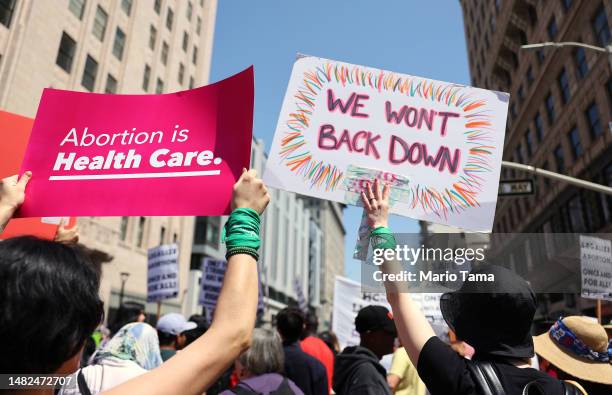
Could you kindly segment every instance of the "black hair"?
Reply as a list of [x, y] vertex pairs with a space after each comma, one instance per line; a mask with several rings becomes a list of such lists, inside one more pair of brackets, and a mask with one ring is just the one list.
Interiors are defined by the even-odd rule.
[[176, 341], [177, 336], [173, 334], [171, 334], [157, 330], [158, 337], [160, 346], [167, 346], [172, 345], [172, 343]]
[[276, 325], [278, 330], [282, 337], [284, 342], [293, 343], [299, 340], [300, 336], [302, 333], [304, 325], [304, 316], [301, 310], [294, 308], [285, 308], [279, 312], [276, 318]]
[[309, 311], [306, 315], [305, 320], [305, 324], [306, 326], [305, 331], [309, 334], [314, 334], [318, 331], [318, 327], [319, 323], [318, 318], [315, 313]]
[[195, 314], [190, 317], [188, 321], [195, 322], [197, 325], [197, 327], [193, 329], [185, 331], [182, 334], [186, 336], [186, 341], [185, 346], [189, 345], [199, 338], [201, 336], [209, 329], [210, 325], [206, 317], [198, 314]]
[[130, 301], [128, 301], [121, 304], [112, 323], [109, 328], [111, 336], [115, 334], [125, 325], [130, 323], [137, 322], [139, 316], [145, 312], [145, 306], [141, 303]]
[[337, 354], [336, 346], [338, 342], [336, 335], [333, 332], [329, 331], [325, 331], [320, 333], [319, 332], [318, 336], [329, 348], [334, 354]]
[[0, 360], [0, 373], [23, 373], [50, 374], [54, 372], [65, 362], [77, 354], [86, 341], [103, 319], [103, 304], [99, 297], [99, 278], [91, 262], [79, 248], [31, 237], [17, 237], [0, 242], [0, 349], [2, 353]]

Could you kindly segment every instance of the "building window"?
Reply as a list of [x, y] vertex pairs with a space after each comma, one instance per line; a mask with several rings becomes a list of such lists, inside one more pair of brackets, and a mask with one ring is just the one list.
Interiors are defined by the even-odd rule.
[[157, 14], [160, 14], [161, 8], [161, 0], [155, 0], [154, 5], [154, 9]]
[[592, 102], [587, 109], [585, 113], [589, 127], [589, 131], [592, 139], [596, 139], [598, 137], [602, 134], [602, 128], [600, 120], [597, 106], [595, 102]]
[[575, 125], [572, 130], [568, 133], [568, 139], [571, 145], [573, 158], [576, 159], [580, 157], [583, 153], [583, 149], [581, 143], [578, 129]]
[[598, 9], [592, 21], [592, 24], [597, 42], [604, 47], [609, 43], [611, 36], [610, 30], [608, 25], [607, 18], [603, 3], [602, 3]]
[[4, 0], [0, 2], [0, 23], [9, 28], [11, 23], [12, 19], [16, 6], [17, 0]]
[[569, 10], [571, 8], [572, 4], [572, 0], [561, 0], [561, 2], [565, 11]]
[[193, 89], [195, 86], [195, 82], [193, 77], [190, 77], [189, 84], [189, 89]]
[[66, 71], [66, 72], [70, 74], [76, 47], [76, 43], [67, 33], [63, 32], [58, 53], [56, 61], [56, 64]]
[[569, 82], [567, 73], [565, 68], [563, 68], [560, 73], [558, 77], [558, 82], [561, 93], [562, 102], [565, 104], [569, 101], [571, 96], [570, 93]]
[[541, 65], [544, 61], [545, 59], [545, 55], [544, 50], [540, 49], [538, 49], [534, 52], [536, 52], [536, 56], [539, 64]]
[[132, 7], [133, 0], [122, 0], [121, 5], [122, 10], [124, 11], [126, 15], [130, 16]]
[[113, 54], [117, 59], [121, 60], [122, 58], [123, 53], [125, 44], [125, 39], [126, 37], [124, 32], [118, 27], [117, 28], [115, 38], [113, 45]]
[[553, 123], [555, 118], [554, 99], [552, 95], [552, 93], [549, 93], [545, 101], [547, 113], [549, 124]]
[[93, 26], [93, 35], [101, 41], [103, 41], [108, 20], [108, 15], [100, 5], [97, 8]]
[[547, 29], [548, 35], [550, 40], [554, 40], [558, 32], [558, 30], [554, 16], [553, 16], [550, 21], [547, 27]]
[[162, 45], [161, 58], [162, 64], [166, 65], [168, 60], [168, 53], [169, 49], [168, 44], [164, 41]]
[[157, 33], [157, 29], [152, 25], [150, 27], [149, 47], [152, 50], [154, 50], [156, 42]]
[[532, 68], [533, 67], [529, 66], [526, 73], [527, 80], [529, 87], [533, 83], [534, 79]]
[[194, 46], [192, 59], [192, 63], [195, 65], [197, 65], [198, 49], [196, 46]]
[[193, 5], [191, 1], [189, 1], [187, 7], [187, 18], [190, 22], [192, 17], [193, 11]]
[[172, 238], [173, 244], [177, 244], [178, 240], [178, 235], [177, 233], [173, 233], [173, 240]]
[[69, 9], [80, 21], [82, 18], [85, 6], [85, 0], [70, 0], [69, 3]]
[[164, 85], [163, 81], [159, 78], [157, 79], [156, 90], [156, 94], [160, 94], [163, 93]]
[[160, 229], [160, 239], [159, 244], [162, 245], [164, 244], [165, 240], [166, 233], [166, 229], [163, 225]]
[[139, 217], [138, 227], [137, 238], [137, 247], [143, 247], [144, 235], [144, 230], [146, 221], [146, 217]]
[[124, 215], [121, 219], [120, 228], [120, 240], [125, 241], [127, 237], [127, 233], [129, 217], [125, 216]]
[[525, 133], [526, 150], [527, 158], [531, 158], [533, 154], [533, 138], [530, 129], [527, 129]]
[[173, 10], [170, 8], [168, 8], [166, 19], [166, 27], [170, 30], [172, 30], [173, 25], [173, 21], [174, 15]]
[[194, 233], [194, 244], [198, 245], [207, 245], [216, 249], [219, 248], [219, 240], [220, 230], [221, 226], [220, 217], [196, 217], [196, 221]]
[[580, 47], [574, 50], [574, 57], [576, 65], [577, 73], [580, 78], [584, 77], [587, 74], [588, 70], [588, 65], [586, 57], [586, 52], [584, 48]]
[[515, 162], [520, 163], [524, 163], [524, 159], [523, 154], [522, 145], [519, 143], [515, 150], [515, 156], [514, 154], [515, 160]]
[[183, 51], [187, 52], [188, 47], [189, 37], [188, 33], [185, 31], [183, 35], [182, 45]]
[[144, 72], [143, 77], [142, 87], [145, 92], [149, 91], [148, 90], [148, 89], [150, 78], [151, 69], [149, 65], [147, 64], [145, 64]]
[[196, 25], [196, 32], [199, 36], [200, 35], [202, 22], [201, 18], [198, 15]]
[[544, 133], [543, 124], [541, 116], [539, 112], [535, 114], [534, 121], [536, 133], [536, 136], [539, 142], [543, 141]]
[[110, 74], [108, 74], [106, 83], [105, 92], [105, 93], [110, 94], [115, 94], [117, 91], [117, 80]]
[[86, 61], [84, 70], [82, 78], [82, 86], [86, 88], [87, 90], [92, 91], [94, 90], [95, 82], [98, 68], [98, 64], [96, 60], [88, 54]]
[[181, 85], [183, 84], [184, 77], [184, 73], [185, 69], [183, 63], [180, 63], [179, 66], [178, 76], [178, 80]]
[[531, 27], [535, 26], [538, 20], [537, 10], [536, 9], [533, 5], [529, 4], [527, 4], [527, 9], [530, 25]]
[[583, 203], [580, 195], [579, 194], [570, 199], [567, 205], [567, 209], [569, 216], [569, 220], [572, 232], [579, 233], [586, 232], [587, 230], [583, 207]]
[[200, 6], [203, 7], [204, 7], [204, 0], [200, 0]]
[[555, 163], [556, 164], [557, 172], [563, 174], [565, 171], [565, 165], [563, 149], [561, 145], [558, 145], [554, 151]]

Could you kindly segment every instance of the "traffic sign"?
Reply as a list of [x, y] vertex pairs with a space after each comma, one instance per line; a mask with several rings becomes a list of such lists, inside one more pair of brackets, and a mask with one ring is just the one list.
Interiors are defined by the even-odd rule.
[[518, 179], [514, 180], [501, 180], [499, 184], [498, 196], [512, 196], [529, 195], [533, 195], [535, 191], [535, 187], [533, 179]]

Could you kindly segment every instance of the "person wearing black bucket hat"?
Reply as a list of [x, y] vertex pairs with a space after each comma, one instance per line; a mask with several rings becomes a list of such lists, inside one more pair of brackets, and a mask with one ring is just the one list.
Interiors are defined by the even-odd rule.
[[[409, 293], [399, 291], [397, 283], [385, 282], [388, 300], [392, 308], [399, 337], [419, 375], [432, 395], [465, 394], [522, 394], [526, 387], [530, 387], [543, 394], [566, 394], [567, 387], [561, 382], [541, 372], [530, 367], [529, 359], [535, 355], [530, 329], [537, 306], [535, 296], [528, 283], [510, 270], [491, 265], [483, 265], [473, 270], [473, 274], [492, 274], [496, 280], [491, 282], [466, 282], [459, 291], [442, 295], [440, 304], [444, 318], [460, 339], [473, 346], [476, 351], [472, 362], [460, 356], [437, 337], [418, 305], [413, 302]], [[395, 249], [395, 240], [388, 227], [389, 185], [382, 187], [376, 179], [361, 195], [368, 223], [371, 229], [370, 240], [374, 249]], [[402, 268], [395, 261], [387, 261], [381, 266], [386, 275], [396, 273]], [[488, 369], [483, 376], [473, 367], [486, 365]], [[485, 377], [494, 379], [486, 383]]]

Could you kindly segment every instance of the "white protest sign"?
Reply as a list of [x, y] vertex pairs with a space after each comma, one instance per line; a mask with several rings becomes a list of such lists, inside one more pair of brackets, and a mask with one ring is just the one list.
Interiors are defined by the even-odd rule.
[[227, 262], [224, 260], [217, 260], [209, 258], [203, 258], [202, 263], [202, 273], [200, 295], [199, 300], [199, 304], [204, 306], [212, 311], [215, 308], [221, 289], [227, 266]]
[[392, 183], [400, 176], [409, 181], [408, 196], [392, 206], [392, 212], [418, 219], [478, 231], [491, 231], [497, 198], [509, 94], [502, 93], [308, 56], [303, 56], [295, 62], [282, 107], [263, 180], [268, 186], [316, 197], [351, 204], [357, 188], [362, 188], [367, 174], [375, 170], [383, 171], [383, 179]]
[[148, 286], [147, 299], [148, 302], [157, 302], [166, 299], [177, 297], [179, 292], [179, 265], [178, 263], [179, 251], [177, 243], [168, 245], [162, 245], [148, 250], [148, 271], [147, 275], [148, 279], [147, 286]]
[[[359, 334], [355, 329], [355, 319], [359, 311], [364, 307], [370, 305], [381, 305], [391, 310], [391, 308], [387, 301], [385, 293], [373, 293], [363, 292], [360, 283], [336, 275], [334, 290], [334, 296], [332, 318], [332, 330], [336, 335], [342, 349], [345, 347], [359, 344], [360, 340]], [[445, 339], [447, 335], [447, 329], [441, 314], [439, 304], [440, 294], [434, 293], [416, 293], [411, 295], [414, 301], [420, 305], [428, 320], [436, 330], [437, 334]]]
[[581, 259], [581, 270], [582, 296], [586, 298], [612, 300], [612, 241], [590, 236], [580, 235]]

